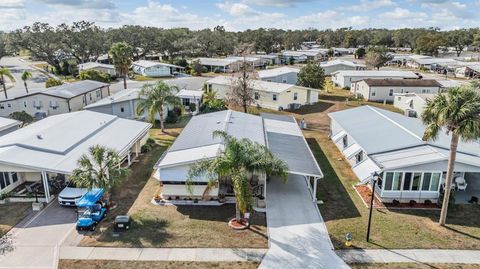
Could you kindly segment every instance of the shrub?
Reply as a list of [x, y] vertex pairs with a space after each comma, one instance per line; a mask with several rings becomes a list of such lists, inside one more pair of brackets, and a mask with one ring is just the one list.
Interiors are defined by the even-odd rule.
[[178, 58], [173, 61], [174, 65], [185, 67], [189, 66], [188, 65], [188, 63], [186, 59]]
[[8, 116], [12, 119], [22, 122], [22, 126], [26, 125], [33, 122], [34, 120], [34, 118], [29, 114], [24, 111], [17, 111], [12, 113]]
[[167, 112], [169, 113], [168, 114], [165, 120], [166, 123], [175, 123], [177, 122], [179, 117], [177, 113], [175, 111], [171, 110]]
[[48, 78], [46, 82], [45, 83], [45, 87], [47, 88], [61, 85], [64, 83], [60, 80], [58, 80], [54, 78]]
[[194, 103], [190, 103], [189, 106], [190, 111], [194, 112], [195, 110], [196, 112], [196, 104]]
[[209, 113], [213, 112], [220, 111], [227, 109], [225, 102], [223, 100], [217, 99], [218, 100], [214, 100], [203, 103], [200, 107], [200, 109], [199, 109], [201, 114]]
[[204, 66], [202, 66], [201, 71], [203, 73], [207, 73], [208, 72], [208, 68]]
[[111, 79], [109, 74], [97, 70], [91, 69], [87, 70], [82, 70], [79, 75], [79, 78], [82, 80], [92, 80], [107, 83], [109, 83]]
[[182, 108], [177, 106], [176, 105], [173, 109], [173, 111], [178, 117], [182, 115]]
[[221, 73], [221, 69], [217, 67], [217, 68], [214, 69], [214, 73]]
[[395, 199], [392, 201], [392, 203], [394, 206], [398, 206], [400, 203], [400, 201]]
[[141, 152], [144, 153], [151, 151], [156, 144], [155, 140], [151, 138], [148, 138], [146, 142], [141, 148]]

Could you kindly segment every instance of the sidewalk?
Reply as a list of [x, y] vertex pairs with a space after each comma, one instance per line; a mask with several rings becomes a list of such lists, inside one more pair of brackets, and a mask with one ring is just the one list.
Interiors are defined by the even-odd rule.
[[467, 264], [480, 264], [480, 250], [454, 250], [432, 249], [354, 249], [348, 250], [337, 250], [336, 253], [340, 257], [346, 262], [350, 264], [355, 263], [430, 263], [444, 263]]
[[211, 262], [236, 262], [255, 261], [260, 262], [268, 249], [237, 249], [215, 248], [120, 248], [98, 247], [85, 247], [63, 246], [60, 248], [59, 259], [66, 259], [95, 260], [118, 260], [141, 261], [188, 261]]

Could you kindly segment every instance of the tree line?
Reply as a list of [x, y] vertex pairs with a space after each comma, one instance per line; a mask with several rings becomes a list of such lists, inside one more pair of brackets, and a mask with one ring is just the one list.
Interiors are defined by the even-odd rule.
[[212, 29], [192, 30], [185, 28], [166, 29], [157, 27], [127, 25], [117, 28], [101, 28], [92, 22], [80, 21], [70, 25], [64, 24], [53, 26], [47, 23], [37, 22], [31, 25], [6, 33], [0, 33], [0, 56], [17, 53], [23, 49], [27, 49], [34, 58], [45, 61], [55, 67], [60, 67], [60, 62], [73, 59], [78, 63], [98, 60], [99, 56], [107, 53], [112, 44], [119, 42], [125, 42], [133, 47], [133, 59], [139, 59], [151, 54], [164, 54], [164, 60], [172, 61], [178, 58], [206, 56], [206, 57], [223, 56], [235, 53], [238, 44], [253, 44], [253, 51], [267, 53], [279, 52], [286, 49], [300, 49], [302, 42], [314, 41], [326, 48], [335, 47], [367, 47], [372, 46], [395, 47], [407, 47], [418, 53], [436, 55], [441, 47], [454, 47], [459, 55], [468, 45], [480, 46], [480, 28], [462, 29], [447, 31], [442, 31], [438, 28], [400, 29], [393, 30], [385, 29], [367, 29], [357, 30], [350, 28], [319, 30], [315, 29], [299, 30], [268, 29], [262, 28], [237, 32], [226, 31], [223, 26], [217, 26]]

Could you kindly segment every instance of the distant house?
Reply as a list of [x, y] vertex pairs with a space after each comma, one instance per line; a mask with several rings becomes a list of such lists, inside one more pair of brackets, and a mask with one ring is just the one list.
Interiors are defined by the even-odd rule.
[[141, 148], [148, 138], [151, 125], [143, 122], [122, 119], [115, 116], [87, 111], [79, 111], [52, 116], [28, 125], [20, 129], [0, 137], [0, 193], [10, 193], [10, 200], [21, 199], [35, 201], [35, 197], [31, 190], [37, 188], [37, 192], [39, 201], [51, 201], [53, 197], [50, 190], [51, 182], [58, 176], [69, 177], [74, 169], [78, 167], [78, 161], [80, 157], [88, 152], [89, 146], [100, 145], [112, 149], [120, 156], [122, 163], [130, 164], [141, 152]]
[[261, 57], [253, 56], [244, 56], [246, 57], [240, 56], [229, 56], [224, 59], [234, 60], [238, 60], [242, 65], [244, 60], [247, 65], [247, 66], [255, 68], [261, 68], [265, 66], [265, 62], [263, 61]]
[[202, 66], [206, 67], [209, 72], [218, 72], [229, 73], [238, 71], [240, 69], [241, 63], [239, 59], [233, 58], [208, 58], [200, 57], [202, 58], [198, 58], [194, 59], [194, 61], [198, 61]]
[[411, 117], [420, 117], [426, 105], [426, 101], [434, 98], [437, 94], [432, 93], [428, 94], [410, 93], [395, 93], [394, 96], [394, 100], [393, 105], [397, 108], [403, 110], [406, 116]]
[[456, 77], [465, 78], [480, 78], [480, 63], [478, 62], [474, 63], [468, 64], [465, 66], [456, 68], [455, 71], [455, 73]]
[[179, 66], [165, 63], [149, 61], [145, 60], [140, 60], [132, 63], [132, 68], [135, 73], [143, 76], [152, 77], [163, 77], [174, 76], [176, 72], [184, 69], [184, 67]]
[[467, 84], [467, 81], [452, 80], [450, 79], [441, 80], [437, 79], [437, 81], [441, 86], [442, 90], [449, 89], [449, 88], [458, 87]]
[[350, 88], [352, 87], [351, 83], [354, 82], [369, 78], [376, 79], [417, 79], [418, 75], [413, 72], [409, 71], [393, 71], [361, 70], [341, 70], [336, 72], [332, 73], [332, 82], [337, 86], [341, 88]]
[[342, 70], [365, 70], [366, 66], [363, 64], [359, 64], [351, 61], [341, 60], [331, 60], [333, 61], [324, 62], [320, 63], [320, 65], [324, 70], [325, 75], [330, 75], [335, 72]]
[[287, 64], [290, 62], [290, 58], [291, 60], [292, 58], [294, 63], [303, 63], [309, 61], [317, 61], [325, 59], [328, 50], [324, 49], [312, 49], [308, 50], [286, 50], [281, 52], [280, 57], [282, 63]]
[[[363, 106], [355, 108], [330, 113], [331, 125], [330, 137], [343, 155], [362, 184], [369, 183], [374, 172], [380, 173], [380, 180], [377, 185], [375, 191], [381, 201], [386, 202], [400, 201], [398, 202], [408, 203], [412, 200], [419, 202], [429, 200], [433, 203], [438, 201], [441, 189], [446, 177], [451, 136], [444, 131], [440, 131], [437, 139], [433, 141], [424, 141], [422, 138], [425, 130], [425, 126], [420, 119], [407, 117], [400, 114], [369, 106]], [[480, 196], [480, 144], [476, 142], [466, 142], [460, 141], [458, 145], [457, 156], [455, 164], [454, 183], [458, 181], [465, 181], [464, 190], [455, 192], [455, 202], [460, 203], [465, 203], [473, 196]], [[458, 187], [455, 183], [453, 188]]]
[[417, 69], [424, 68], [430, 70], [435, 70], [439, 68], [440, 67], [452, 66], [456, 66], [460, 64], [460, 62], [454, 59], [448, 58], [410, 58], [406, 63], [407, 68], [408, 67], [417, 68]]
[[[122, 118], [131, 119], [145, 119], [146, 113], [139, 116], [136, 115], [136, 109], [138, 104], [141, 88], [132, 88], [130, 89], [122, 90], [108, 97], [98, 101], [85, 107], [86, 110], [114, 115]], [[163, 82], [178, 87], [179, 91], [176, 95], [181, 98], [183, 104], [187, 106], [192, 102], [196, 104], [198, 110], [198, 106], [201, 104], [201, 100], [203, 93], [203, 86], [208, 79], [201, 77], [187, 77], [175, 79], [167, 80]], [[168, 111], [168, 107], [164, 107], [164, 114], [166, 118]], [[160, 119], [158, 115], [155, 115], [156, 119]]]
[[[253, 90], [254, 105], [275, 110], [294, 109], [307, 104], [312, 104], [318, 102], [318, 98], [319, 90], [289, 84], [270, 82], [258, 80], [252, 80], [251, 86]], [[223, 76], [219, 76], [207, 81], [208, 91], [216, 91], [216, 97], [223, 100], [231, 90], [231, 88], [235, 83], [235, 77]]]
[[79, 72], [81, 71], [88, 70], [92, 69], [95, 70], [109, 74], [111, 76], [116, 76], [117, 74], [116, 70], [114, 66], [109, 64], [104, 64], [96, 62], [87, 62], [89, 63], [78, 64], [78, 68]]
[[271, 65], [275, 65], [280, 64], [280, 59], [278, 55], [276, 54], [254, 54], [252, 55], [248, 55], [251, 57], [256, 57], [261, 59], [263, 63], [264, 66]]
[[264, 81], [271, 82], [282, 83], [291, 84], [295, 85], [297, 82], [298, 73], [300, 72], [300, 69], [286, 66], [282, 67], [269, 69], [258, 71], [258, 75], [259, 79]]
[[29, 114], [41, 118], [45, 116], [56, 115], [81, 110], [86, 106], [95, 102], [105, 97], [109, 96], [109, 84], [90, 80], [81, 81], [65, 84], [30, 93], [10, 99], [0, 101], [0, 115], [5, 117], [14, 112], [20, 111], [24, 111]]
[[435, 80], [419, 79], [364, 79], [360, 81], [353, 82], [350, 90], [352, 94], [358, 98], [362, 98], [369, 101], [381, 101], [394, 102], [394, 93], [418, 93], [422, 94], [429, 93], [440, 93], [441, 84]]
[[21, 122], [16, 120], [10, 119], [11, 118], [0, 117], [0, 136], [7, 134], [16, 130], [20, 128]]

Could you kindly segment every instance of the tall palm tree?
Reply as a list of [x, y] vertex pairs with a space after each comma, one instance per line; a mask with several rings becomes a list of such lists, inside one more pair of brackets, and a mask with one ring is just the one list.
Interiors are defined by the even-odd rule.
[[425, 109], [421, 116], [426, 128], [423, 138], [425, 141], [430, 140], [435, 140], [441, 131], [445, 131], [451, 135], [450, 149], [443, 201], [439, 224], [443, 226], [446, 222], [448, 207], [450, 196], [457, 149], [459, 139], [466, 141], [472, 141], [480, 138], [480, 95], [477, 90], [472, 86], [465, 86], [450, 89], [447, 93], [437, 95], [434, 99], [427, 101]]
[[22, 73], [21, 78], [23, 80], [26, 91], [27, 95], [28, 93], [28, 88], [27, 83], [26, 81], [31, 78], [32, 78], [32, 73], [27, 70], [26, 70]]
[[12, 81], [14, 81], [15, 80], [9, 69], [5, 67], [0, 67], [0, 76], [3, 87], [5, 98], [6, 99], [8, 99], [7, 90], [6, 88], [5, 77], [7, 77]]
[[124, 85], [124, 89], [127, 89], [127, 85], [126, 80], [128, 73], [130, 67], [132, 63], [133, 49], [130, 45], [125, 42], [119, 42], [113, 44], [110, 49], [109, 52], [112, 58], [113, 64], [119, 75], [123, 77]]
[[174, 105], [181, 105], [181, 100], [175, 95], [178, 91], [178, 88], [175, 86], [171, 86], [162, 81], [158, 81], [157, 83], [153, 84], [145, 84], [139, 93], [139, 101], [137, 105], [136, 112], [137, 116], [142, 115], [146, 110], [147, 114], [147, 121], [153, 124], [155, 123], [155, 115], [158, 113], [160, 117], [160, 121], [161, 131], [164, 132], [164, 108], [167, 104]]
[[120, 166], [121, 160], [120, 156], [113, 150], [99, 145], [90, 146], [88, 153], [81, 156], [78, 161], [78, 167], [71, 174], [70, 178], [77, 186], [90, 189], [95, 188], [103, 188], [105, 191], [105, 196], [108, 202], [109, 193], [113, 187], [122, 181], [126, 177], [128, 170]]
[[191, 184], [196, 178], [203, 177], [207, 177], [209, 183], [204, 195], [207, 196], [211, 187], [223, 180], [230, 179], [234, 190], [236, 201], [236, 216], [237, 222], [241, 220], [242, 215], [249, 211], [253, 205], [252, 190], [249, 179], [249, 175], [254, 174], [264, 173], [268, 176], [279, 176], [286, 182], [288, 167], [286, 163], [274, 156], [272, 152], [265, 146], [247, 139], [237, 139], [222, 131], [214, 131], [213, 137], [219, 137], [225, 142], [225, 147], [220, 156], [213, 159], [197, 161], [190, 169], [187, 178], [187, 188], [191, 194]]

